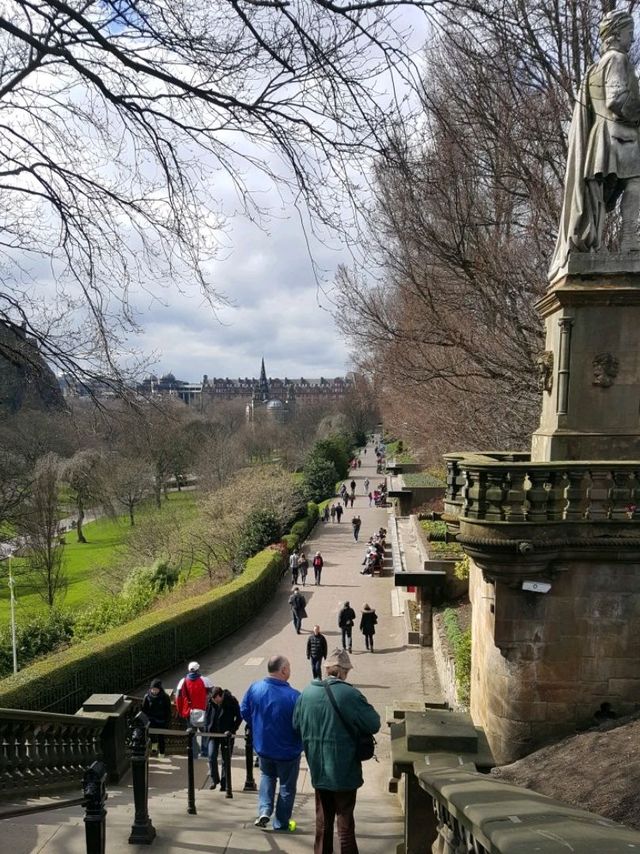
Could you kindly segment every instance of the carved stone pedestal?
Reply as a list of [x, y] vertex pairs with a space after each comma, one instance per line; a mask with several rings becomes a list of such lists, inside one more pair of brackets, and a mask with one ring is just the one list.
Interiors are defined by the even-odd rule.
[[537, 306], [546, 323], [546, 352], [539, 362], [544, 390], [540, 426], [532, 438], [531, 461], [570, 460], [627, 460], [640, 458], [640, 252], [623, 255], [591, 254], [574, 255], [570, 260], [567, 275], [554, 284]]

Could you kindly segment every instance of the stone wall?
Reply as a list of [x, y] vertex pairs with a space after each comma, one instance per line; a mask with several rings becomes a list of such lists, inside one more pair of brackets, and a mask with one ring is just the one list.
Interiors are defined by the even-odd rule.
[[441, 614], [435, 614], [433, 620], [433, 652], [437, 673], [444, 697], [450, 708], [458, 710], [464, 708], [457, 700], [455, 662], [448, 641]]
[[640, 705], [640, 563], [613, 555], [607, 560], [578, 560], [554, 565], [551, 590], [545, 594], [526, 592], [519, 581], [510, 586], [503, 581], [487, 583], [478, 567], [471, 561], [470, 594], [472, 605], [472, 641], [471, 712], [475, 723], [484, 727], [498, 763], [511, 762], [550, 740], [591, 724], [602, 703], [607, 701], [618, 714], [630, 713]]

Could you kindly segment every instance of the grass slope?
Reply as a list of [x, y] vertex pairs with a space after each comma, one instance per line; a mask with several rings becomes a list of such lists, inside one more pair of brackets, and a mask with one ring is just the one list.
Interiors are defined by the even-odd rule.
[[[109, 595], [100, 578], [101, 573], [118, 564], [122, 557], [132, 530], [127, 515], [113, 518], [102, 518], [86, 524], [83, 529], [88, 542], [84, 544], [76, 542], [75, 531], [67, 532], [63, 560], [68, 582], [66, 594], [59, 604], [62, 608], [80, 609]], [[13, 559], [13, 572], [16, 579], [16, 611], [18, 619], [47, 609], [45, 603], [29, 582], [26, 572], [26, 561], [22, 559]], [[137, 521], [150, 516], [178, 513], [186, 519], [191, 518], [196, 512], [196, 495], [193, 491], [170, 493], [169, 498], [162, 503], [162, 507], [159, 511], [153, 502], [149, 502], [140, 508], [136, 515]], [[0, 623], [5, 623], [9, 616], [8, 564], [5, 560], [0, 566]]]

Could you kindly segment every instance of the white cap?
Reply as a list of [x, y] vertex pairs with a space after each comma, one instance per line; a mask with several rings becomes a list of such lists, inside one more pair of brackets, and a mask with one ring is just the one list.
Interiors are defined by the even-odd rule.
[[188, 671], [193, 672], [198, 671], [200, 670], [200, 666], [198, 662], [197, 661], [193, 661], [188, 664]]

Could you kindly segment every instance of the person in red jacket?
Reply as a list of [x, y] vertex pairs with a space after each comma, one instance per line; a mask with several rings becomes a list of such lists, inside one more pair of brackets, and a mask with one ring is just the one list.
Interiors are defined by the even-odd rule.
[[[188, 673], [178, 684], [176, 692], [176, 710], [179, 717], [183, 718], [188, 726], [203, 729], [209, 695], [213, 686], [209, 679], [200, 675], [200, 666], [198, 662], [193, 661], [188, 664]], [[205, 747], [201, 745], [201, 755], [206, 758]]]
[[321, 581], [321, 577], [323, 565], [323, 559], [320, 551], [317, 551], [314, 557], [313, 561], [313, 565], [315, 581], [315, 585], [320, 585]]

